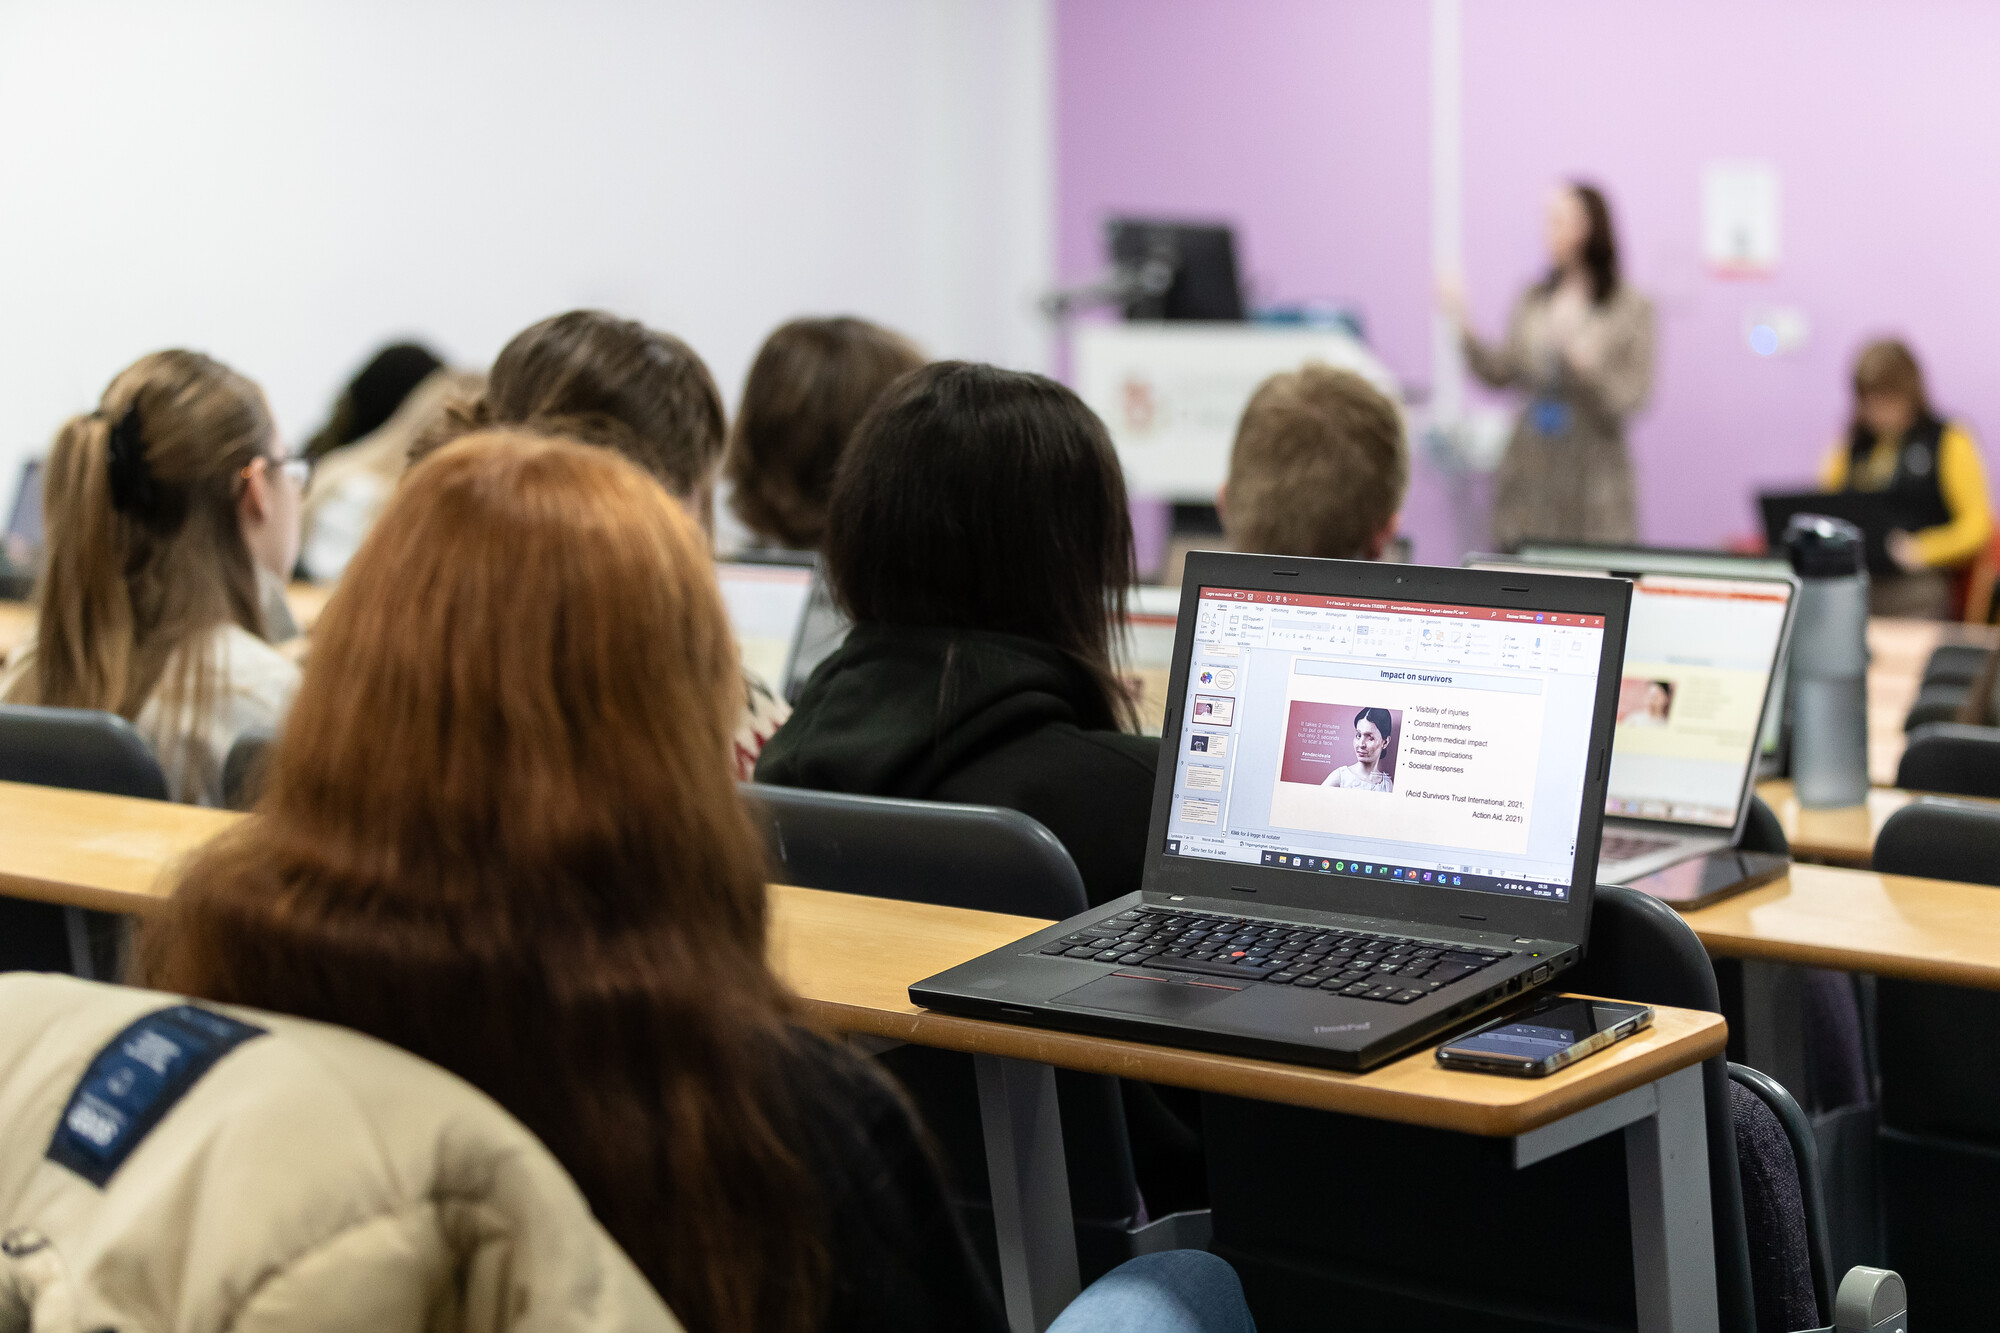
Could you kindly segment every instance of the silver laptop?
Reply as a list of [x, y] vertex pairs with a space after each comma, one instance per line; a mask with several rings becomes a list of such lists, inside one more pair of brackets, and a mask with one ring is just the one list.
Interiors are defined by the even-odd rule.
[[[1789, 640], [1798, 584], [1788, 572], [1740, 578], [1672, 572], [1687, 567], [1670, 556], [1659, 561], [1670, 569], [1650, 568], [1642, 553], [1625, 552], [1616, 567], [1585, 570], [1572, 558], [1549, 561], [1546, 567], [1632, 579], [1634, 587], [1616, 717], [1598, 880], [1620, 885], [1739, 843], [1751, 811], [1762, 723], [1777, 705], [1776, 683]], [[1473, 567], [1492, 569], [1542, 568], [1540, 560], [1475, 558]]]
[[781, 693], [787, 681], [799, 633], [812, 593], [816, 570], [809, 565], [748, 562], [718, 562], [718, 581], [731, 627], [740, 648], [744, 669], [762, 681], [774, 694]]

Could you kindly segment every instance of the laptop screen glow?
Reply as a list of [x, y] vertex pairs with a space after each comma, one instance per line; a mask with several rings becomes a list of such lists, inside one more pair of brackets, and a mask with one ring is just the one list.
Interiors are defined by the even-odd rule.
[[1635, 579], [1605, 813], [1729, 829], [1736, 824], [1791, 597], [1790, 583], [1645, 574]]
[[813, 571], [810, 567], [743, 563], [720, 563], [717, 567], [718, 583], [745, 668], [774, 692], [784, 689], [788, 660], [812, 589]]
[[1603, 617], [1202, 587], [1180, 724], [1168, 836], [1169, 854], [1561, 900], [1569, 897], [1603, 635]]

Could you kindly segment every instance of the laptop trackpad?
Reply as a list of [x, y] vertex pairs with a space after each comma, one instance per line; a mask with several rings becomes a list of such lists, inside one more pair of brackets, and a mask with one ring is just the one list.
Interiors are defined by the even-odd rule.
[[1222, 984], [1210, 984], [1163, 978], [1156, 979], [1129, 974], [1115, 974], [1095, 980], [1053, 998], [1057, 1003], [1166, 1019], [1184, 1018], [1239, 993], [1239, 989]]

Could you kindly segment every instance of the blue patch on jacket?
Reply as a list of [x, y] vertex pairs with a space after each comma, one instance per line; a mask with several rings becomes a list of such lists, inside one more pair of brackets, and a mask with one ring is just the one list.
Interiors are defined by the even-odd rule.
[[45, 1156], [102, 1188], [157, 1123], [214, 1064], [235, 1047], [267, 1030], [190, 1005], [177, 1005], [142, 1017], [123, 1030], [98, 1053], [70, 1098]]

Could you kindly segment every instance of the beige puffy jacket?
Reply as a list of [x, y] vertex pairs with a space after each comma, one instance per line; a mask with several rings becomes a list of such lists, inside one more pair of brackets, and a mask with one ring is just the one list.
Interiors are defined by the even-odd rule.
[[681, 1333], [676, 1319], [594, 1219], [573, 1183], [539, 1142], [487, 1097], [450, 1074], [388, 1045], [340, 1028], [217, 1005], [177, 1011], [178, 997], [42, 974], [0, 975], [0, 1333], [290, 1333], [295, 1330], [557, 1333]]

